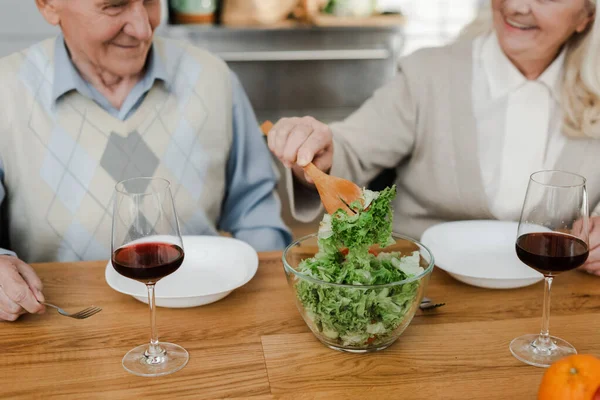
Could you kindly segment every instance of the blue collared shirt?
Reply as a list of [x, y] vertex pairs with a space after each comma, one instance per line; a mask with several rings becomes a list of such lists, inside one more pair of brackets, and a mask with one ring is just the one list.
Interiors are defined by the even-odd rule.
[[[218, 223], [218, 229], [232, 233], [235, 237], [250, 244], [258, 251], [281, 250], [292, 240], [290, 232], [281, 219], [279, 200], [274, 191], [277, 181], [270, 154], [264, 142], [257, 120], [250, 102], [236, 75], [231, 72], [233, 106], [232, 115], [233, 139], [226, 170], [227, 182], [226, 194], [223, 201], [221, 217]], [[64, 94], [74, 90], [94, 101], [114, 117], [125, 120], [135, 112], [144, 100], [147, 93], [157, 81], [163, 81], [169, 87], [167, 70], [158, 53], [151, 48], [144, 77], [137, 83], [127, 97], [121, 109], [117, 110], [90, 84], [83, 79], [70, 59], [63, 37], [59, 36], [55, 46], [55, 71], [52, 100], [57, 103]], [[5, 191], [2, 184], [3, 170], [2, 161], [0, 157], [0, 205], [5, 196]], [[0, 254], [11, 253], [6, 250], [0, 249]]]

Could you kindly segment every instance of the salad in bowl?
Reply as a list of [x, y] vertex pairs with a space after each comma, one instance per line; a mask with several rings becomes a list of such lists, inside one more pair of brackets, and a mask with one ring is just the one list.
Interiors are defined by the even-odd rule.
[[379, 192], [364, 190], [362, 198], [349, 205], [353, 213], [349, 214], [340, 209], [332, 215], [324, 215], [318, 233], [303, 238], [290, 245], [284, 252], [283, 262], [289, 286], [294, 294], [299, 311], [310, 329], [321, 342], [334, 349], [352, 352], [366, 352], [384, 349], [393, 343], [409, 325], [418, 308], [434, 265], [433, 256], [425, 246], [410, 238], [392, 233], [393, 214], [391, 204], [396, 192], [394, 186]]

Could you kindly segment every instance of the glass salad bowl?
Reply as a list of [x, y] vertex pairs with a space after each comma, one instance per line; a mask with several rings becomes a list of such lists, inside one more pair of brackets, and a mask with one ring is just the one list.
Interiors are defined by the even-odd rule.
[[[419, 307], [434, 266], [434, 257], [426, 247], [414, 239], [396, 234], [392, 235], [392, 244], [383, 248], [375, 247], [368, 252], [374, 256], [365, 261], [370, 265], [363, 269], [353, 270], [353, 274], [367, 275], [368, 281], [382, 281], [377, 275], [386, 274], [386, 269], [400, 268], [404, 279], [390, 283], [369, 285], [340, 284], [330, 281], [329, 268], [344, 268], [339, 264], [333, 264], [319, 252], [317, 233], [300, 239], [286, 248], [283, 255], [283, 263], [288, 283], [302, 317], [317, 339], [332, 349], [355, 353], [363, 353], [383, 350], [395, 342], [409, 325]], [[348, 254], [340, 251], [339, 258], [343, 260]], [[307, 262], [311, 263], [311, 268], [307, 267]], [[351, 272], [341, 272], [346, 276]], [[334, 274], [340, 277], [339, 271]], [[399, 276], [396, 270], [394, 276]]]

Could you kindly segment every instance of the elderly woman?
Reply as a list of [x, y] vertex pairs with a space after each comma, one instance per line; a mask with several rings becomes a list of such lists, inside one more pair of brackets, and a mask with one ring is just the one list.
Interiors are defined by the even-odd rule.
[[[600, 213], [600, 24], [595, 17], [595, 0], [491, 0], [494, 30], [470, 40], [462, 40], [445, 47], [420, 51], [400, 60], [398, 77], [378, 91], [357, 111], [343, 122], [328, 126], [309, 117], [280, 120], [269, 134], [269, 148], [285, 165], [292, 168], [295, 180], [290, 186], [293, 210], [298, 219], [310, 220], [319, 214], [318, 199], [300, 168], [312, 160], [321, 170], [365, 185], [385, 168], [396, 168], [398, 193], [395, 205], [395, 231], [417, 237], [434, 224], [452, 220], [481, 219], [518, 220], [530, 173], [544, 169], [567, 170], [587, 177], [590, 205]], [[592, 220], [590, 257], [584, 269], [600, 275], [600, 217]]]
[[177, 42], [153, 38], [153, 33], [160, 20], [160, 0], [37, 0], [38, 7], [48, 22], [61, 27], [62, 35], [0, 60], [0, 202], [4, 199], [2, 233], [3, 244], [19, 256], [0, 255], [0, 320], [15, 320], [22, 312], [42, 312], [42, 284], [27, 262], [107, 259], [110, 255], [112, 201], [115, 182], [131, 177], [158, 176], [171, 181], [182, 231], [186, 234], [215, 234], [222, 229], [262, 250], [283, 248], [292, 237], [280, 218], [280, 204], [274, 192], [276, 180], [269, 152], [260, 133], [252, 108], [239, 82], [222, 61], [202, 50]]

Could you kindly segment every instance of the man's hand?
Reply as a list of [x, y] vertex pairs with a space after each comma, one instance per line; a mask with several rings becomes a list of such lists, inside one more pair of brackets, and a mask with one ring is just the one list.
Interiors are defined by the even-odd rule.
[[36, 274], [32, 267], [27, 264], [16, 257], [4, 255], [0, 257], [0, 321], [14, 321], [27, 312], [40, 314], [44, 312], [46, 307], [39, 303], [44, 301], [44, 297], [42, 293], [43, 286], [41, 281]]
[[600, 276], [600, 217], [591, 217], [590, 220], [589, 233], [590, 231], [589, 242], [589, 256], [585, 264], [580, 268], [592, 274]]

